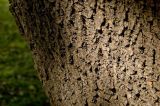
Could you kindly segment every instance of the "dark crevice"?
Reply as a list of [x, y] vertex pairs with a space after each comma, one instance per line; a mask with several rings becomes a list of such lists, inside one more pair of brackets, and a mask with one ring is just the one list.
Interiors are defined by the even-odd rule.
[[92, 72], [92, 67], [88, 70], [91, 72]]
[[65, 57], [66, 53], [65, 48], [63, 47], [61, 47], [60, 50], [61, 57]]
[[158, 0], [152, 0], [151, 5], [150, 3], [151, 7], [153, 16], [156, 16], [158, 11], [157, 8], [158, 1], [157, 3], [156, 1]]
[[144, 67], [146, 67], [146, 60], [145, 60], [142, 65]]
[[146, 80], [146, 78], [144, 77], [139, 78], [142, 80]]
[[93, 15], [89, 18], [88, 19], [94, 20], [94, 15], [92, 14]]
[[92, 100], [94, 104], [95, 103], [96, 105], [97, 101], [98, 97], [99, 99], [99, 95], [97, 93], [95, 96], [94, 95]]
[[46, 80], [49, 80], [49, 73], [47, 69], [45, 69], [46, 77], [45, 75]]
[[87, 76], [87, 72], [85, 72], [81, 75], [86, 76]]
[[126, 68], [122, 71], [125, 72], [126, 72]]
[[104, 18], [102, 24], [100, 25], [102, 26], [100, 27], [105, 26], [106, 22], [106, 18]]
[[116, 89], [114, 88], [109, 89], [115, 94], [116, 93]]
[[83, 15], [81, 15], [82, 25], [82, 35], [87, 36], [87, 32], [86, 21], [86, 17]]
[[87, 26], [86, 28], [85, 24], [83, 24], [82, 31], [82, 35], [87, 36]]
[[107, 101], [105, 102], [111, 103], [108, 99], [104, 99], [104, 101]]
[[57, 39], [60, 40], [62, 40], [63, 39], [61, 33], [60, 28], [58, 31], [58, 35]]
[[[130, 33], [133, 34], [134, 30], [134, 28], [130, 30]], [[134, 26], [135, 26], [135, 25], [134, 24]]]
[[35, 49], [36, 47], [35, 48], [35, 43], [31, 41], [29, 42], [30, 46], [29, 46], [31, 50]]
[[[101, 66], [101, 63], [98, 63], [98, 66]], [[98, 62], [100, 62], [99, 60]]]
[[83, 49], [87, 49], [87, 43], [85, 42], [84, 41], [81, 45], [81, 46]]
[[127, 94], [125, 94], [124, 97], [127, 98]]
[[130, 47], [130, 44], [128, 44], [124, 46], [127, 48]]
[[140, 47], [139, 47], [141, 54], [143, 54], [145, 49], [146, 48], [142, 46]]
[[110, 43], [112, 43], [112, 38], [110, 37], [108, 41]]
[[81, 77], [80, 77], [76, 79], [78, 80], [76, 81], [81, 81]]
[[99, 70], [96, 66], [95, 71], [96, 75], [97, 74]]
[[[109, 22], [106, 26], [107, 29], [109, 29]], [[108, 35], [109, 35], [109, 34], [108, 33]]]
[[[148, 7], [147, 4], [146, 0], [143, 0], [144, 4], [143, 2], [143, 9], [141, 10], [144, 10], [145, 13], [145, 9], [146, 11]], [[136, 1], [137, 0], [135, 0], [135, 1]]]
[[102, 34], [103, 32], [101, 28], [100, 30], [99, 28], [98, 33]]
[[75, 15], [75, 11], [74, 7], [72, 7], [70, 15], [71, 17], [74, 13]]
[[60, 102], [62, 102], [62, 99], [60, 98], [57, 100]]
[[140, 93], [138, 93], [135, 95], [138, 99], [140, 97]]
[[82, 23], [85, 24], [86, 22], [86, 17], [82, 15], [81, 14]]
[[101, 79], [99, 78], [101, 77], [97, 76], [97, 80]]
[[91, 66], [91, 61], [87, 62], [87, 65], [90, 66]]
[[96, 0], [95, 5], [93, 9], [93, 13], [96, 14], [97, 5], [97, 1]]
[[152, 20], [147, 22], [150, 24], [150, 30], [152, 25], [153, 27], [153, 21]]
[[95, 44], [96, 42], [98, 44], [99, 43], [99, 39], [101, 38], [96, 38]]
[[125, 13], [125, 17], [124, 21], [128, 22], [129, 20], [129, 15], [128, 17], [129, 12], [129, 8]]
[[159, 102], [160, 98], [158, 97], [155, 101], [155, 103], [159, 103], [160, 101]]
[[155, 92], [159, 92], [160, 90], [157, 89], [157, 88], [153, 88], [155, 89]]
[[99, 89], [97, 84], [96, 82], [96, 86], [95, 91], [97, 92]]
[[74, 64], [74, 60], [72, 55], [71, 55], [69, 60], [69, 64], [73, 65]]
[[88, 101], [86, 99], [85, 104], [85, 106], [88, 106]]
[[71, 42], [68, 46], [68, 48], [72, 48], [73, 46], [73, 44]]
[[156, 62], [156, 52], [154, 48], [153, 50], [153, 64], [157, 63]]
[[108, 0], [106, 1], [111, 2], [113, 0]]
[[103, 57], [102, 48], [99, 48], [98, 52], [98, 56]]
[[62, 64], [61, 66], [64, 70], [65, 68], [65, 64]]
[[146, 90], [146, 87], [141, 88], [144, 90]]
[[64, 28], [64, 24], [62, 20], [59, 24], [60, 28]]
[[116, 12], [117, 8], [115, 7], [113, 8], [114, 12], [113, 15], [116, 16]]
[[124, 28], [120, 34], [119, 35], [119, 36], [123, 36], [124, 38], [125, 32], [126, 30], [127, 32], [128, 28], [129, 27], [124, 27]]
[[134, 71], [133, 74], [130, 75], [136, 75], [137, 73], [137, 71]]
[[73, 27], [74, 25], [74, 24], [73, 20], [69, 20], [69, 22]]
[[127, 102], [126, 106], [129, 106], [129, 103]]
[[160, 41], [160, 32], [156, 33], [158, 34], [155, 33], [155, 35]]
[[118, 56], [117, 60], [118, 64], [121, 60], [121, 57]]
[[79, 2], [84, 3], [84, 0], [78, 0]]

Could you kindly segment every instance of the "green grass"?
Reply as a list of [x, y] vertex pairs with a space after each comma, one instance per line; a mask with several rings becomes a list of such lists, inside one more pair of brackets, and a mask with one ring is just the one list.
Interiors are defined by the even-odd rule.
[[48, 105], [48, 100], [45, 95], [43, 89], [42, 91], [42, 86], [40, 82], [37, 77], [36, 72], [33, 67], [33, 61], [31, 57], [31, 54], [27, 46], [26, 42], [22, 38], [19, 33], [17, 27], [16, 27], [14, 19], [10, 13], [8, 7], [9, 5], [7, 0], [0, 0], [0, 106], [44, 106]]

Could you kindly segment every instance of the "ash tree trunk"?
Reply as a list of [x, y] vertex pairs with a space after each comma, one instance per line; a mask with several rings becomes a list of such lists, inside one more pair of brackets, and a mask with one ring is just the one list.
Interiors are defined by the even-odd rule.
[[52, 106], [160, 106], [160, 40], [159, 17], [159, 3], [155, 0], [10, 0], [10, 9], [15, 18], [20, 31], [30, 46], [38, 73], [39, 77], [42, 82], [47, 95], [50, 99]]

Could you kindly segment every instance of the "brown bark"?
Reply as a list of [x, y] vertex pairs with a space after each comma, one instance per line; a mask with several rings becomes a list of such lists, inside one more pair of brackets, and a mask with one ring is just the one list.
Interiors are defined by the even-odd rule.
[[156, 11], [153, 4], [153, 0], [144, 1], [130, 0], [11, 0], [11, 10], [16, 19], [17, 24], [22, 34], [28, 42], [32, 51], [38, 73], [40, 78], [53, 106], [160, 106], [160, 33], [159, 35], [160, 30], [158, 26], [158, 12], [154, 13]]

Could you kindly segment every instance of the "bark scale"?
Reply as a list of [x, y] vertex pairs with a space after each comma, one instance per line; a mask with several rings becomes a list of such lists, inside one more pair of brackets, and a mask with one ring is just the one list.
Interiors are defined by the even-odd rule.
[[51, 104], [54, 106], [160, 106], [160, 34], [160, 30], [158, 26], [158, 18], [154, 18], [153, 9], [153, 0], [144, 1], [130, 0], [10, 0], [10, 9], [15, 18], [20, 31], [27, 41], [32, 51], [34, 60], [38, 71], [39, 77], [42, 82], [47, 95], [50, 99]]

